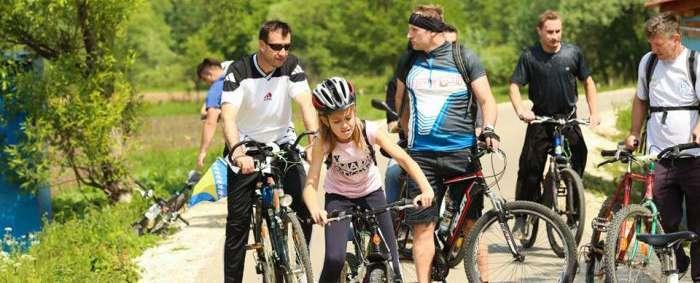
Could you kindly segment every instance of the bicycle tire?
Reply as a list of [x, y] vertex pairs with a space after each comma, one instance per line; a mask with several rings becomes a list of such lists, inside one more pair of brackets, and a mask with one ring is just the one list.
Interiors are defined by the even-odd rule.
[[[285, 213], [285, 221], [289, 226], [291, 234], [295, 257], [296, 258], [292, 259], [289, 250], [290, 247], [287, 241], [287, 246], [288, 252], [286, 253], [288, 257], [287, 262], [290, 265], [287, 270], [292, 271], [285, 273], [286, 282], [291, 283], [297, 282], [302, 283], [313, 283], [313, 277], [312, 268], [310, 260], [309, 251], [298, 216], [293, 212]], [[292, 266], [292, 262], [303, 270], [299, 271], [296, 270], [296, 266]]]
[[[263, 283], [277, 283], [277, 270], [274, 258], [274, 252], [272, 246], [272, 240], [269, 233], [270, 230], [266, 220], [263, 219], [261, 222], [258, 233], [260, 233], [260, 244], [262, 245], [263, 267]], [[262, 232], [262, 229], [266, 229], [266, 232]]]
[[[564, 183], [567, 189], [567, 194], [573, 194], [574, 198], [574, 207], [572, 208], [568, 207], [568, 199], [566, 202], [566, 209], [561, 217], [562, 217], [574, 236], [574, 240], [577, 246], [580, 243], [583, 233], [585, 221], [585, 198], [583, 190], [583, 185], [581, 179], [573, 169], [569, 168], [562, 168], [559, 173], [560, 178]], [[556, 253], [561, 254], [561, 246], [556, 241], [552, 235], [551, 227], [548, 224], [547, 229], [547, 233], [548, 239], [552, 248]], [[556, 197], [556, 192], [555, 190], [551, 196]], [[558, 182], [554, 182], [555, 186], [558, 186]], [[546, 175], [551, 178], [550, 174]], [[555, 205], [553, 201], [551, 205]]]
[[[488, 245], [488, 257], [492, 262], [496, 251], [504, 251], [504, 256], [500, 257], [496, 256], [495, 261], [505, 257], [501, 263], [495, 263], [494, 267], [503, 267], [510, 262], [518, 265], [509, 272], [507, 270], [492, 272], [496, 269], [490, 266], [486, 269], [489, 273], [501, 276], [516, 276], [514, 270], [522, 270], [524, 278], [514, 277], [504, 278], [487, 278], [489, 282], [509, 281], [509, 282], [526, 280], [570, 282], [574, 279], [576, 267], [576, 249], [571, 232], [560, 218], [550, 209], [538, 203], [523, 201], [514, 201], [503, 204], [506, 221], [515, 221], [516, 217], [526, 216], [542, 220], [546, 223], [552, 225], [562, 238], [565, 253], [563, 258], [553, 254], [549, 255], [542, 252], [551, 250], [542, 245], [536, 245], [537, 249], [520, 249], [523, 256], [516, 264], [504, 238], [498, 242], [506, 248], [499, 248], [496, 243]], [[504, 237], [499, 220], [499, 212], [495, 210], [490, 210], [477, 221], [467, 240], [467, 254], [464, 261], [464, 267], [469, 282], [481, 282], [481, 277], [479, 264], [490, 264], [479, 261], [487, 258], [487, 257], [479, 258], [480, 244], [481, 240], [491, 237]], [[537, 268], [527, 269], [524, 265], [524, 260], [531, 260]], [[548, 263], [536, 262], [547, 259], [554, 260], [562, 263]], [[513, 223], [506, 223], [506, 227], [511, 228]], [[492, 232], [487, 229], [491, 228], [497, 229]], [[547, 272], [547, 268], [555, 270]]]
[[[653, 268], [645, 272], [644, 267], [640, 268], [632, 268], [637, 255], [637, 249], [644, 259], [639, 258], [644, 261], [659, 259], [651, 254], [653, 249], [641, 241], [637, 241], [635, 236], [638, 232], [645, 233], [663, 233], [663, 229], [658, 221], [653, 221], [651, 211], [642, 205], [636, 204], [632, 204], [616, 212], [606, 234], [605, 247], [604, 264], [607, 280], [614, 282], [619, 282], [638, 281], [641, 275], [652, 276], [658, 267]], [[632, 265], [624, 264], [620, 264], [618, 259], [621, 255], [625, 258], [621, 262], [627, 262], [627, 255], [632, 254]], [[629, 230], [626, 230], [628, 217], [634, 217], [634, 221]], [[635, 275], [631, 275], [631, 280], [623, 280], [626, 278], [625, 273], [635, 273]], [[624, 237], [627, 239], [619, 241], [624, 226], [625, 230]], [[648, 262], [641, 264], [647, 267], [652, 267]], [[636, 217], [644, 218], [644, 221], [637, 221]], [[625, 272], [625, 268], [629, 268], [629, 272]], [[656, 224], [656, 230], [651, 226]], [[640, 228], [639, 225], [645, 225]], [[629, 249], [631, 247], [631, 253]]]
[[377, 263], [370, 265], [367, 272], [367, 276], [364, 278], [363, 283], [393, 283], [394, 278], [393, 269], [391, 268], [391, 264], [387, 262]]
[[[586, 277], [585, 279], [587, 283], [601, 282], [604, 278], [599, 277], [605, 277], [605, 269], [603, 263], [603, 254], [598, 252], [598, 250], [602, 251], [604, 248], [604, 232], [594, 227], [592, 231], [587, 257], [586, 273]], [[611, 223], [613, 217], [616, 212], [620, 210], [622, 206], [620, 202], [613, 204], [613, 200], [617, 197], [613, 195], [606, 198], [598, 211], [597, 218], [602, 219], [606, 219], [606, 223]]]

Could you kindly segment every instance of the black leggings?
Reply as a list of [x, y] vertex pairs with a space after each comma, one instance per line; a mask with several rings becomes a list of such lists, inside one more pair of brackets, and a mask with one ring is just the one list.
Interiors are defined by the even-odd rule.
[[[325, 255], [323, 269], [320, 277], [319, 282], [323, 283], [338, 282], [340, 273], [344, 264], [348, 239], [348, 232], [350, 225], [350, 219], [330, 223], [325, 226]], [[350, 209], [355, 206], [371, 209], [385, 205], [386, 201], [383, 190], [377, 190], [363, 197], [352, 199], [336, 194], [327, 194], [325, 197], [325, 208], [327, 212], [346, 210]], [[399, 259], [397, 251], [397, 245], [394, 233], [393, 226], [389, 212], [384, 212], [377, 215], [377, 219], [380, 230], [389, 248], [396, 278], [401, 278]]]

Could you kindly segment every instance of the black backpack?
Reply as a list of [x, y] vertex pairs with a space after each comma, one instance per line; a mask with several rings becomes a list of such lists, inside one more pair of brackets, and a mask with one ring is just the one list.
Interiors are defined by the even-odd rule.
[[[372, 144], [370, 144], [366, 131], [366, 122], [365, 120], [361, 120], [362, 126], [362, 132], [363, 138], [370, 152], [370, 155], [374, 163], [374, 165], [377, 165], [377, 159], [376, 161], [375, 151]], [[332, 161], [332, 152], [329, 152], [325, 160], [326, 167], [327, 169], [331, 167]]]
[[[655, 68], [658, 62], [658, 58], [656, 54], [652, 53], [645, 67], [646, 80], [645, 82], [648, 98], [646, 102], [648, 107], [647, 116], [647, 122], [653, 112], [663, 112], [662, 123], [665, 124], [668, 111], [689, 110], [696, 110], [700, 111], [700, 105], [682, 106], [660, 106], [650, 107], [650, 82]], [[694, 92], [696, 92], [695, 85], [697, 80], [695, 71], [696, 67], [696, 51], [691, 49], [687, 61], [687, 66], [692, 86]], [[645, 152], [646, 137], [647, 133], [646, 126], [641, 138], [641, 143], [639, 146], [639, 152]]]

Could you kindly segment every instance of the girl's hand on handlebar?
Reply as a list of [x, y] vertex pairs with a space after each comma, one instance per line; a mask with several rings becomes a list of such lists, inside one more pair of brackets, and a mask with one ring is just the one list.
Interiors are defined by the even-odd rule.
[[315, 223], [321, 225], [325, 225], [327, 222], [327, 213], [325, 210], [317, 209], [318, 210], [310, 211], [310, 216]]

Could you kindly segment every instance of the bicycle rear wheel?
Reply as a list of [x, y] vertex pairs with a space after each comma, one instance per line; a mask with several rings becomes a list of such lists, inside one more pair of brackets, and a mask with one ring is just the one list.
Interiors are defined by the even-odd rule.
[[[552, 282], [570, 282], [573, 278], [576, 266], [576, 248], [570, 231], [560, 218], [550, 209], [534, 202], [514, 201], [503, 204], [504, 213], [503, 217], [505, 221], [503, 227], [499, 221], [499, 212], [495, 210], [488, 211], [476, 223], [467, 240], [467, 248], [464, 265], [469, 282], [479, 282], [483, 281], [496, 282], [514, 282], [529, 281]], [[517, 217], [523, 217], [535, 219], [553, 227], [562, 244], [564, 256], [561, 257], [552, 252], [546, 240], [533, 243], [531, 248], [525, 249], [520, 241], [513, 241], [521, 257], [516, 257], [512, 254], [505, 235], [512, 235], [512, 228]], [[508, 234], [503, 228], [511, 230]]]
[[[559, 214], [571, 231], [574, 237], [574, 242], [578, 245], [582, 237], [585, 220], [585, 200], [582, 181], [576, 172], [570, 168], [564, 168], [559, 171], [559, 176], [558, 180], [549, 174], [545, 179], [547, 184], [553, 184], [548, 187], [554, 191], [550, 193], [554, 198], [552, 202], [552, 207], [556, 207], [555, 211]], [[556, 253], [561, 254], [561, 245], [552, 234], [552, 227], [547, 226], [547, 231], [548, 239], [552, 248]], [[559, 188], [564, 188], [567, 194], [560, 196], [558, 193]], [[570, 204], [567, 199], [570, 193], [574, 203]]]
[[310, 261], [309, 250], [304, 236], [303, 231], [297, 216], [294, 212], [289, 212], [284, 215], [285, 228], [283, 230], [286, 234], [288, 252], [286, 254], [288, 258], [286, 260], [288, 267], [285, 273], [286, 282], [291, 283], [299, 282], [300, 283], [312, 283], [313, 281], [312, 267]]
[[605, 246], [604, 265], [607, 278], [615, 282], [647, 282], [658, 281], [663, 278], [660, 273], [659, 260], [657, 256], [653, 254], [653, 248], [646, 244], [636, 239], [636, 234], [643, 233], [658, 234], [664, 232], [657, 218], [653, 219], [651, 211], [642, 205], [633, 204], [622, 209], [616, 213], [606, 235]]

